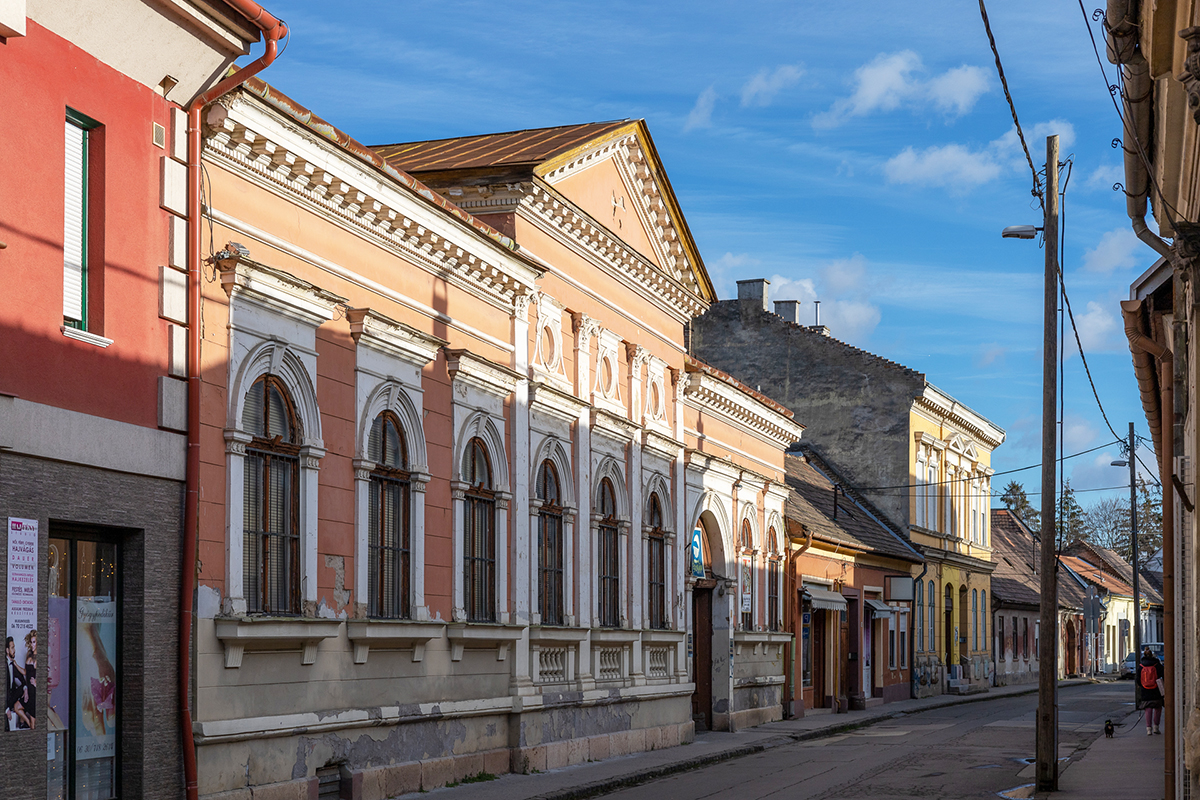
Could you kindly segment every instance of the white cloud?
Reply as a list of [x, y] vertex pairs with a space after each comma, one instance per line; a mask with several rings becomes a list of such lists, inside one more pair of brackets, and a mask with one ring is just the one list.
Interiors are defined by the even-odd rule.
[[[910, 146], [885, 162], [883, 169], [889, 182], [896, 183], [947, 187], [953, 192], [962, 192], [996, 179], [1007, 171], [1028, 171], [1015, 127], [978, 150], [958, 143], [930, 147], [919, 151]], [[1067, 148], [1075, 141], [1074, 127], [1068, 122], [1057, 119], [1035, 125], [1026, 136], [1026, 141], [1031, 147], [1031, 154], [1036, 158], [1033, 147], [1037, 140], [1051, 133], [1060, 134], [1060, 147]]]
[[811, 325], [817, 320], [814, 301], [820, 300], [820, 323], [830, 328], [831, 336], [853, 344], [865, 345], [881, 320], [881, 311], [871, 298], [872, 289], [878, 288], [869, 275], [869, 264], [861, 254], [856, 253], [848, 258], [831, 261], [816, 271], [820, 278], [792, 278], [776, 274], [770, 278], [772, 298], [778, 300], [798, 300], [802, 302], [801, 315], [802, 324]]
[[712, 123], [711, 118], [717, 96], [714, 87], [710, 86], [700, 94], [685, 123], [683, 130], [687, 132], [697, 128], [704, 128], [711, 127]]
[[1102, 164], [1086, 179], [1085, 184], [1088, 188], [1110, 188], [1113, 184], [1124, 181], [1124, 170], [1122, 166], [1118, 165]]
[[959, 116], [971, 111], [979, 97], [990, 89], [988, 73], [980, 67], [962, 65], [928, 81], [928, 93], [940, 110]]
[[755, 106], [764, 107], [770, 105], [777, 93], [798, 81], [804, 73], [803, 67], [792, 65], [781, 65], [773, 71], [763, 69], [749, 80], [743, 87], [741, 93], [741, 103], [742, 107]]
[[953, 190], [964, 190], [995, 179], [1000, 175], [1002, 169], [992, 153], [986, 150], [972, 151], [959, 144], [931, 147], [919, 152], [909, 146], [884, 164], [884, 172], [889, 182], [941, 186], [945, 186]]
[[1095, 440], [1097, 431], [1087, 420], [1077, 414], [1067, 413], [1062, 427], [1063, 445], [1067, 453], [1076, 452], [1088, 448]]
[[[1116, 344], [1114, 336], [1120, 329], [1116, 314], [1110, 307], [1094, 301], [1088, 301], [1086, 312], [1082, 314], [1076, 313], [1074, 317], [1080, 340], [1085, 353], [1101, 350], [1110, 350], [1115, 348]], [[1074, 342], [1069, 339], [1067, 343], [1067, 353], [1068, 357], [1075, 351]]]
[[919, 76], [926, 71], [919, 55], [910, 49], [898, 52], [880, 54], [854, 72], [854, 92], [848, 97], [837, 100], [828, 111], [815, 115], [811, 123], [818, 129], [837, 127], [853, 117], [863, 116], [876, 111], [891, 111], [905, 104], [918, 108], [930, 103], [939, 110], [951, 116], [959, 116], [970, 111], [980, 96], [991, 89], [988, 73], [979, 67], [963, 65], [926, 79]]
[[976, 366], [981, 368], [986, 367], [1003, 360], [1007, 353], [1007, 348], [997, 343], [981, 344], [981, 351], [975, 359]]
[[1103, 234], [1096, 246], [1085, 253], [1082, 264], [1086, 270], [1108, 274], [1117, 269], [1126, 269], [1137, 266], [1147, 259], [1139, 258], [1143, 246], [1129, 226], [1122, 226]]

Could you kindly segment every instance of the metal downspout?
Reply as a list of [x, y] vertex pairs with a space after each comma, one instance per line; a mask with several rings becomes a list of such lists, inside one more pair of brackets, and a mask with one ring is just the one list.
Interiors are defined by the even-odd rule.
[[1170, 259], [1171, 247], [1161, 238], [1150, 231], [1145, 221], [1150, 180], [1142, 150], [1149, 146], [1152, 83], [1148, 63], [1138, 46], [1139, 20], [1139, 0], [1108, 0], [1105, 21], [1107, 36], [1107, 55], [1110, 62], [1123, 68], [1125, 88], [1123, 96], [1124, 113], [1123, 150], [1127, 214], [1137, 237], [1161, 255]]
[[266, 40], [266, 51], [262, 56], [193, 100], [187, 107], [188, 162], [187, 167], [187, 210], [188, 230], [187, 247], [188, 337], [187, 372], [188, 378], [186, 479], [184, 533], [182, 548], [179, 648], [179, 687], [183, 749], [185, 792], [186, 800], [198, 800], [198, 770], [190, 701], [191, 675], [191, 645], [196, 577], [198, 534], [200, 455], [201, 338], [202, 334], [201, 305], [202, 268], [201, 253], [201, 113], [205, 106], [270, 65], [278, 55], [278, 42], [287, 32], [287, 26], [251, 0], [226, 0], [262, 31]]

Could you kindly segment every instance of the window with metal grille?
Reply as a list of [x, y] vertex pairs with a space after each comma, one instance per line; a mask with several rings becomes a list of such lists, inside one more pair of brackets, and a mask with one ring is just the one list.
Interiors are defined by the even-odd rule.
[[973, 589], [971, 599], [971, 612], [972, 616], [971, 620], [972, 628], [972, 650], [976, 652], [979, 648], [978, 600], [978, 590]]
[[648, 562], [648, 592], [650, 627], [654, 629], [665, 629], [669, 627], [666, 609], [666, 592], [665, 535], [663, 529], [663, 516], [661, 504], [657, 493], [651, 493], [649, 507]]
[[536, 485], [536, 494], [541, 503], [538, 512], [539, 609], [543, 625], [562, 625], [564, 621], [564, 587], [563, 512], [559, 480], [556, 469], [550, 460], [544, 460], [539, 468]]
[[266, 375], [259, 378], [247, 393], [243, 416], [244, 428], [254, 439], [247, 445], [244, 466], [243, 529], [245, 595], [248, 610], [255, 613], [300, 614], [299, 535], [299, 425], [287, 390], [276, 376]]
[[753, 550], [752, 530], [749, 519], [745, 519], [742, 523], [740, 541], [740, 549], [742, 554], [741, 565], [741, 593], [742, 601], [741, 626], [743, 630], [753, 630], [753, 605], [754, 601], [753, 570], [752, 566]]
[[1028, 660], [1029, 654], [1029, 643], [1028, 618], [1022, 618], [1022, 655], [1024, 659]]
[[385, 411], [374, 419], [368, 440], [368, 459], [374, 463], [369, 482], [368, 585], [368, 616], [380, 618], [408, 618], [410, 614], [411, 501], [406, 442], [402, 427], [393, 412]]
[[767, 601], [768, 627], [770, 631], [780, 631], [780, 617], [779, 598], [781, 563], [777, 535], [773, 527], [768, 531], [768, 547], [769, 555], [767, 581]]
[[599, 621], [602, 627], [620, 627], [619, 524], [616, 515], [616, 502], [614, 489], [610, 480], [606, 478], [601, 481], [598, 496], [598, 510], [601, 517], [598, 526]]
[[464, 494], [464, 605], [469, 621], [492, 622], [496, 620], [495, 557], [495, 502], [489, 457], [484, 443], [477, 437], [469, 442], [465, 452], [462, 472], [463, 480], [469, 485]]
[[928, 582], [928, 651], [933, 652], [937, 650], [936, 643], [937, 620], [936, 607], [936, 593], [935, 584], [932, 580]]

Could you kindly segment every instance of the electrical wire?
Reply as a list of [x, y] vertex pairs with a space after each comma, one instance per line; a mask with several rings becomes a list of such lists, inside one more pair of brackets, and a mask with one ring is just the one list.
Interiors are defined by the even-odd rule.
[[991, 49], [993, 53], [997, 70], [1019, 139], [1033, 177], [1033, 188], [1030, 193], [1038, 199], [1039, 204], [1044, 209], [1044, 202], [1041, 184], [1036, 167], [1030, 154], [1011, 94], [1008, 85], [1001, 60], [991, 28], [985, 5], [984, 0], [979, 0], [979, 7], [982, 19]]

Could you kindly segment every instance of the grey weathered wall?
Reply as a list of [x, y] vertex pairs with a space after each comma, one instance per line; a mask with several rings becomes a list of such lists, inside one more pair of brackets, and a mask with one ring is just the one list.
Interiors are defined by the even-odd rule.
[[[857, 487], [879, 487], [909, 484], [910, 410], [913, 400], [924, 391], [924, 375], [788, 321], [750, 302], [721, 301], [690, 323], [691, 353], [700, 360], [726, 372], [795, 412], [796, 421], [806, 426], [803, 437], [849, 481]], [[900, 530], [908, 530], [908, 492], [863, 492]]]
[[[39, 520], [39, 631], [44, 638], [48, 629], [47, 548], [51, 533], [97, 526], [93, 530], [120, 544], [121, 650], [118, 716], [121, 728], [121, 797], [177, 799], [183, 791], [177, 687], [177, 650], [183, 486], [180, 482], [131, 475], [0, 451], [0, 518], [19, 517]], [[0, 796], [8, 800], [43, 800], [46, 796], [47, 740], [43, 722], [48, 704], [45, 682], [48, 650], [43, 646], [38, 651], [38, 730], [0, 734]], [[0, 555], [0, 598], [7, 597], [7, 546]], [[0, 600], [0, 621], [6, 613], [6, 603]]]

